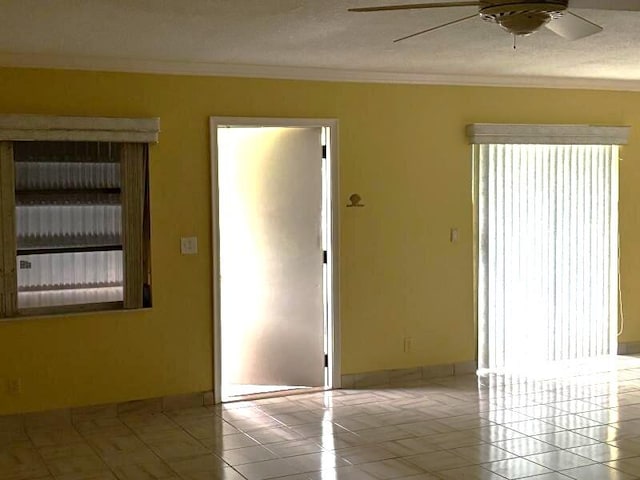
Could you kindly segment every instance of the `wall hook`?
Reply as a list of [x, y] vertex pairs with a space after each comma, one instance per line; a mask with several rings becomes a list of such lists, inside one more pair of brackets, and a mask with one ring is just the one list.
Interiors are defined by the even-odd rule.
[[360, 203], [361, 201], [361, 196], [356, 193], [350, 195], [349, 199], [350, 203], [346, 205], [348, 208], [353, 207], [364, 207], [365, 205]]

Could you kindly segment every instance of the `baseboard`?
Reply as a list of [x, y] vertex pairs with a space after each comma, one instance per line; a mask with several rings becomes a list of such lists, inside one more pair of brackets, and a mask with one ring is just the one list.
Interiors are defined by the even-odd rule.
[[107, 404], [67, 408], [45, 411], [0, 415], [0, 424], [6, 421], [21, 421], [30, 426], [62, 422], [72, 423], [103, 418], [112, 418], [119, 415], [132, 414], [160, 413], [180, 409], [208, 406], [214, 404], [214, 396], [212, 391], [207, 391], [188, 394], [176, 395]]
[[470, 361], [438, 365], [434, 365], [402, 369], [383, 370], [379, 371], [341, 375], [341, 388], [346, 389], [354, 389], [378, 386], [390, 386], [429, 379], [476, 373], [477, 367], [477, 361]]
[[618, 344], [618, 355], [625, 355], [640, 354], [640, 342], [622, 342]]

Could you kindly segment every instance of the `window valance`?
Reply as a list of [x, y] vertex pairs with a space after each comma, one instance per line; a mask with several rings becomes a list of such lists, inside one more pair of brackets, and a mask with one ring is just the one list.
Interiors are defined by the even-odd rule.
[[583, 125], [515, 124], [499, 124], [479, 123], [467, 125], [467, 136], [470, 144], [555, 144], [564, 145], [568, 144], [577, 145], [627, 145], [631, 126], [603, 126]]
[[0, 116], [0, 141], [86, 141], [109, 142], [146, 143], [158, 143], [160, 118], [126, 118], [36, 115], [6, 114]]

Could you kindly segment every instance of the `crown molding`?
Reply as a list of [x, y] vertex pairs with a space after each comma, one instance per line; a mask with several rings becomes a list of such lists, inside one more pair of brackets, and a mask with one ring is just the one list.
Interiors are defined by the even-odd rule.
[[628, 91], [640, 92], [640, 80], [605, 79], [486, 75], [431, 74], [352, 70], [306, 67], [232, 64], [129, 59], [123, 58], [26, 54], [0, 53], [0, 66], [14, 68], [33, 68], [94, 71], [174, 75], [233, 77], [294, 80], [341, 82], [429, 85], [474, 86], [495, 87], [570, 89]]

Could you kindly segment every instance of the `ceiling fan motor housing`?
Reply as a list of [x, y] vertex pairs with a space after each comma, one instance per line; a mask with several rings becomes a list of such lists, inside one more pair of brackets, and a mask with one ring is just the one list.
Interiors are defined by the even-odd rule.
[[480, 15], [484, 20], [496, 23], [513, 35], [524, 36], [532, 34], [550, 21], [563, 15], [568, 7], [568, 0], [532, 1], [510, 1], [487, 1], [485, 5], [481, 6], [479, 11]]

